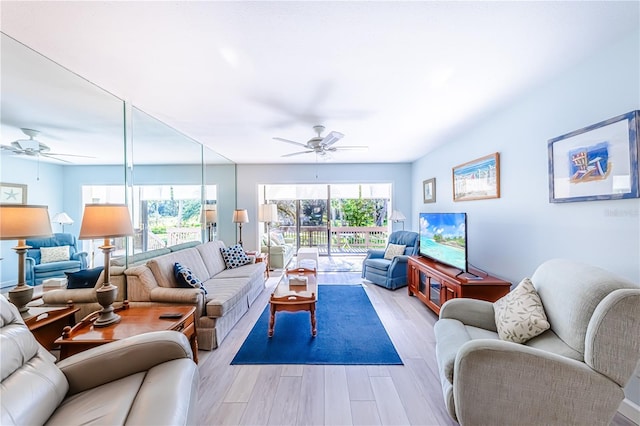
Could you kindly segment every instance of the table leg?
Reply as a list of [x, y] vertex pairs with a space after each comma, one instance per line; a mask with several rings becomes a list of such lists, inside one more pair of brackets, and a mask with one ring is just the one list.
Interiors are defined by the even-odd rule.
[[311, 324], [312, 332], [312, 336], [315, 337], [317, 333], [316, 322], [315, 307], [315, 303], [312, 303], [310, 307]]
[[275, 305], [271, 303], [270, 308], [270, 317], [269, 322], [268, 337], [272, 337], [274, 332], [275, 318]]

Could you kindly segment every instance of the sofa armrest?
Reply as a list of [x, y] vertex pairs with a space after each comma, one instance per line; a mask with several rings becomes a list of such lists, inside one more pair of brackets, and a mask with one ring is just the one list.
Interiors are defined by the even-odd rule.
[[203, 291], [195, 288], [181, 288], [155, 287], [150, 293], [150, 301], [160, 303], [186, 304], [193, 305], [199, 305], [199, 303], [203, 298]]
[[73, 303], [97, 303], [97, 296], [94, 288], [83, 288], [79, 289], [60, 289], [44, 292], [42, 296], [43, 303], [46, 305], [65, 305], [70, 301]]
[[99, 346], [82, 352], [60, 361], [57, 365], [68, 380], [70, 395], [134, 374], [146, 371], [157, 365], [176, 359], [187, 358], [193, 359], [193, 354], [188, 340], [184, 334], [176, 331], [158, 331], [141, 334]]
[[158, 285], [152, 272], [146, 265], [141, 265], [129, 268], [124, 271], [126, 276], [127, 290], [127, 297], [130, 302], [147, 302], [151, 301], [150, 294]]
[[[624, 396], [623, 390], [614, 382], [594, 371], [582, 362], [516, 343], [487, 339], [469, 341], [460, 348], [455, 361], [453, 390], [456, 413], [460, 424], [608, 424]], [[598, 398], [584, 398], [585, 394], [598, 395]]]
[[495, 314], [492, 302], [467, 298], [457, 298], [447, 301], [442, 305], [439, 316], [440, 319], [455, 319], [460, 321], [466, 325], [477, 327], [492, 331], [497, 332], [495, 321]]

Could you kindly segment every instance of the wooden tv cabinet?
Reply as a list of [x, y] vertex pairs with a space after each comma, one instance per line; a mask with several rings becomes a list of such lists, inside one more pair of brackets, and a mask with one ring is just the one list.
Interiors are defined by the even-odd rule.
[[453, 298], [465, 297], [479, 299], [493, 302], [510, 292], [511, 283], [486, 274], [486, 273], [470, 268], [471, 273], [480, 277], [474, 280], [470, 274], [460, 274], [460, 270], [421, 256], [411, 256], [408, 261], [408, 292], [410, 296], [414, 295], [438, 315], [442, 304]]

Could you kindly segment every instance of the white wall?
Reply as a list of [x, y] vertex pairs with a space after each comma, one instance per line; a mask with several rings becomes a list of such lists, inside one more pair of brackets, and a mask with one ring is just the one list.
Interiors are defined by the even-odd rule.
[[[533, 90], [505, 109], [497, 112], [447, 144], [415, 162], [412, 171], [413, 194], [412, 205], [413, 223], [421, 211], [463, 211], [468, 213], [469, 261], [476, 266], [515, 284], [532, 273], [542, 261], [556, 257], [572, 258], [607, 269], [640, 284], [640, 199], [567, 203], [549, 203], [547, 148], [547, 140], [640, 108], [640, 32], [636, 31], [560, 76]], [[501, 168], [501, 199], [452, 202], [451, 167], [494, 152], [500, 152]], [[422, 204], [422, 179], [437, 177], [437, 203]], [[640, 388], [640, 381], [636, 378], [628, 386], [627, 397], [640, 405], [640, 395], [629, 390]]]
[[[394, 209], [398, 209], [404, 212], [409, 212], [411, 208], [411, 167], [410, 163], [396, 164], [324, 164], [282, 165], [237, 165], [237, 208], [247, 208], [250, 222], [244, 225], [242, 237], [244, 247], [248, 250], [259, 250], [258, 239], [258, 204], [259, 200], [258, 185], [263, 184], [305, 184], [370, 183], [392, 183], [392, 204]], [[228, 245], [236, 241], [224, 241]]]

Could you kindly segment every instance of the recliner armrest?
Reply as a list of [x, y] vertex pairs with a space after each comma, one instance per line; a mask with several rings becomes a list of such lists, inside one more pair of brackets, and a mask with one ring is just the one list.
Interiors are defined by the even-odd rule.
[[495, 312], [493, 307], [493, 303], [486, 301], [476, 299], [464, 298], [456, 298], [448, 301], [443, 304], [440, 311], [439, 318], [443, 319], [447, 318], [459, 320], [466, 325], [477, 327], [492, 331], [497, 332], [497, 328], [495, 322]]
[[373, 249], [369, 249], [366, 256], [365, 260], [367, 259], [384, 258], [384, 256], [385, 250]]
[[84, 351], [60, 361], [57, 365], [66, 377], [69, 383], [69, 395], [77, 393], [137, 373], [146, 371], [159, 364], [176, 359], [187, 358], [193, 359], [193, 354], [188, 340], [184, 334], [176, 331], [158, 331], [141, 334], [109, 343]]

